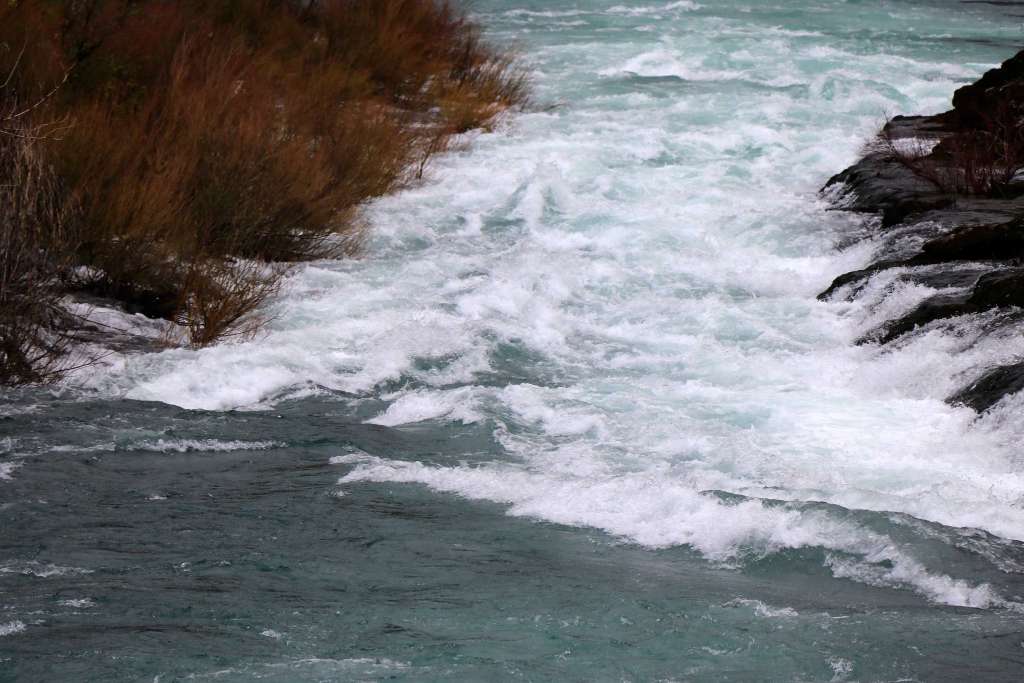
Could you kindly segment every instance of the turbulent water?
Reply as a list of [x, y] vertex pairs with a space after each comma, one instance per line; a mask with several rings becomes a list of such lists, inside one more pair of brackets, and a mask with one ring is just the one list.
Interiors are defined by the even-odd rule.
[[1009, 399], [981, 419], [942, 400], [992, 364], [1024, 355], [1023, 336], [978, 337], [984, 320], [965, 320], [957, 330], [924, 332], [886, 350], [852, 343], [866, 330], [935, 292], [881, 281], [855, 303], [820, 303], [813, 298], [836, 275], [870, 260], [863, 218], [830, 211], [816, 189], [850, 161], [888, 114], [942, 111], [954, 89], [1013, 53], [1024, 37], [1024, 11], [1010, 3], [854, 1], [479, 0], [473, 7], [496, 41], [515, 43], [535, 77], [537, 106], [435, 163], [423, 185], [369, 207], [373, 239], [360, 260], [316, 263], [296, 275], [268, 312], [268, 331], [253, 341], [203, 350], [108, 356], [57, 391], [8, 392], [0, 411], [0, 680], [963, 680], [1021, 680], [1024, 670], [1024, 400]]

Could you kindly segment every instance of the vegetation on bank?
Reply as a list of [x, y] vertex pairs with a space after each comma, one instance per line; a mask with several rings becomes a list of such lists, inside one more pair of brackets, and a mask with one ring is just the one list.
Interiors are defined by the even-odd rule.
[[923, 178], [927, 179], [942, 191], [953, 196], [1008, 198], [1020, 195], [1024, 190], [1021, 177], [1024, 172], [1024, 52], [1020, 52], [997, 68], [988, 72], [978, 81], [957, 90], [953, 98], [953, 109], [934, 118], [937, 125], [936, 137], [930, 141], [919, 140], [908, 144], [892, 137], [890, 125], [885, 127], [880, 136], [885, 151]]
[[357, 212], [365, 201], [395, 190], [419, 177], [429, 157], [446, 149], [456, 134], [492, 125], [503, 112], [527, 102], [527, 81], [510, 56], [482, 42], [479, 27], [446, 0], [36, 0], [0, 5], [0, 383], [26, 383], [56, 377], [76, 322], [61, 303], [73, 291], [118, 299], [130, 310], [177, 322], [186, 343], [199, 346], [255, 328], [254, 310], [275, 291], [292, 262], [354, 253], [364, 236]]
[[[933, 116], [896, 117], [888, 121], [875, 142], [869, 145], [861, 159], [829, 180], [826, 188], [839, 209], [877, 214], [880, 220], [872, 226], [874, 261], [863, 268], [839, 275], [818, 298], [822, 300], [856, 300], [872, 277], [888, 271], [885, 290], [871, 289], [872, 296], [885, 298], [906, 286], [917, 286], [930, 293], [911, 308], [896, 307], [856, 343], [900, 344], [907, 334], [941, 332], [970, 340], [963, 349], [1019, 334], [1020, 312], [1024, 307], [1024, 57], [1023, 50], [975, 82], [955, 91], [952, 110]], [[1018, 357], [994, 354], [980, 376], [965, 371], [950, 379], [960, 383], [960, 388], [945, 398], [949, 404], [968, 406], [980, 414], [1000, 404], [1006, 396], [1024, 391], [1024, 363]]]
[[952, 196], [965, 196], [999, 198], [1010, 198], [1021, 194], [1021, 175], [1024, 171], [1024, 119], [1007, 104], [1003, 104], [996, 111], [987, 113], [979, 125], [943, 131], [941, 137], [931, 140], [923, 139], [907, 140], [894, 137], [887, 125], [880, 134], [879, 140], [884, 151], [918, 175], [934, 184], [939, 190]]

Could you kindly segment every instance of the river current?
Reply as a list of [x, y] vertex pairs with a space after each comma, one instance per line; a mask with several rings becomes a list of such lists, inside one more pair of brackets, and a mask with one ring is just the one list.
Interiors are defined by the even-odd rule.
[[1015, 52], [1024, 38], [1024, 10], [1012, 3], [796, 0], [477, 0], [473, 10], [494, 41], [516, 45], [535, 80], [537, 106], [436, 161], [423, 184], [367, 207], [371, 240], [360, 259], [317, 263], [298, 271], [267, 311], [268, 329], [254, 340], [201, 350], [108, 356], [55, 389], [6, 392], [0, 402], [0, 681], [589, 680], [1022, 680], [1024, 672], [1024, 399], [1008, 399], [982, 418], [942, 400], [987, 367], [1024, 355], [1024, 336], [978, 337], [978, 322], [914, 335], [886, 349], [853, 342], [870, 327], [935, 293], [924, 287], [877, 281], [855, 302], [819, 303], [814, 297], [838, 274], [869, 262], [873, 247], [865, 217], [834, 212], [816, 191], [851, 161], [889, 114], [942, 112], [955, 89]]

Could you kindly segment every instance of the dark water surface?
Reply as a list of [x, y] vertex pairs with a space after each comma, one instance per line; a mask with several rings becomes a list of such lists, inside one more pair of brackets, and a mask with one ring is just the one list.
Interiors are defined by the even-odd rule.
[[[464, 502], [409, 485], [370, 484], [334, 493], [346, 467], [328, 464], [330, 457], [355, 450], [442, 465], [495, 449], [485, 429], [391, 428], [361, 424], [335, 403], [310, 399], [282, 405], [270, 413], [206, 413], [141, 402], [49, 399], [34, 411], [0, 418], [0, 438], [68, 447], [27, 457], [4, 488], [0, 542], [0, 621], [17, 620], [26, 630], [0, 639], [1, 680], [443, 680], [668, 680], [842, 680], [856, 662], [856, 680], [961, 680], [968, 675], [1014, 681], [1024, 663], [1023, 620], [1018, 612], [936, 607], [914, 594], [831, 579], [815, 549], [788, 551], [736, 567], [714, 567], [683, 547], [652, 551], [591, 531], [506, 517], [499, 505]], [[1024, 594], [1024, 544], [1003, 544], [979, 535], [971, 540], [1016, 570], [1003, 576], [978, 560], [966, 544], [947, 556], [1011, 593]], [[163, 452], [205, 439], [241, 448], [240, 442], [276, 442], [259, 450]], [[884, 516], [861, 513], [861, 524], [893, 527]]]

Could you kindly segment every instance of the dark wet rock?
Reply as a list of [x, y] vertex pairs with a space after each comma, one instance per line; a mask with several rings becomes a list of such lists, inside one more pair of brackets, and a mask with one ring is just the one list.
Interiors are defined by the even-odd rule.
[[905, 334], [937, 320], [947, 319], [975, 313], [981, 313], [995, 308], [1024, 307], [1024, 268], [1011, 268], [982, 274], [970, 290], [939, 294], [921, 303], [909, 313], [876, 329], [862, 338], [859, 343], [876, 341], [885, 344]]
[[[852, 211], [880, 213], [882, 217], [881, 227], [886, 228], [898, 224], [911, 215], [950, 206], [955, 200], [932, 181], [922, 177], [889, 151], [875, 147], [856, 163], [829, 179], [824, 190], [840, 186], [840, 208]], [[883, 129], [882, 135], [891, 140], [919, 138], [942, 139], [951, 134], [952, 130], [948, 117], [941, 116], [897, 116], [890, 120]]]
[[947, 399], [949, 403], [956, 405], [965, 405], [980, 413], [985, 411], [992, 407], [1004, 397], [1024, 390], [1024, 362], [998, 367], [987, 372], [979, 379]]
[[953, 94], [953, 105], [957, 123], [966, 127], [981, 127], [987, 122], [992, 113], [1007, 105], [1020, 109], [1024, 103], [1024, 50], [1004, 62], [1001, 66], [987, 72], [975, 83], [961, 87]]
[[904, 164], [882, 152], [873, 152], [829, 180], [826, 189], [842, 185], [840, 208], [850, 211], [877, 213], [882, 215], [881, 227], [886, 228], [898, 224], [911, 214], [942, 208], [951, 205], [953, 200], [932, 182], [921, 177]]
[[[894, 117], [861, 160], [830, 179], [823, 190], [840, 209], [879, 215], [860, 238], [870, 237], [877, 246], [874, 262], [863, 268], [839, 275], [818, 298], [826, 301], [840, 295], [851, 301], [862, 295], [868, 282], [879, 273], [896, 269], [889, 283], [911, 283], [931, 288], [937, 293], [897, 319], [885, 322], [857, 342], [887, 344], [920, 328], [947, 320], [951, 329], [963, 330], [959, 318], [972, 315], [972, 335], [980, 338], [1024, 325], [1024, 182], [1001, 186], [1001, 197], [954, 196], [926, 176], [943, 179], [942, 173], [959, 173], [953, 141], [992, 127], [994, 117], [1024, 116], [1024, 50], [970, 85], [956, 90], [951, 111], [935, 116]], [[982, 410], [992, 406], [1003, 395], [1024, 389], [1024, 364], [995, 369], [950, 400]], [[930, 167], [908, 159], [893, 142], [908, 139], [925, 139], [938, 141], [927, 157]]]
[[895, 280], [901, 283], [915, 284], [937, 290], [952, 289], [965, 289], [973, 287], [980, 277], [991, 270], [991, 266], [954, 263], [943, 263], [921, 266], [911, 261], [882, 261], [860, 270], [845, 274], [836, 279], [828, 290], [819, 295], [819, 301], [831, 300], [844, 287], [852, 285], [843, 300], [852, 301], [860, 295], [869, 278], [882, 271], [894, 268], [905, 268], [904, 272], [897, 275]]
[[[981, 261], [1000, 261], [1014, 263], [1024, 259], [1024, 218], [1000, 224], [968, 225], [925, 240], [916, 254], [908, 258], [881, 260], [861, 269], [838, 276], [825, 291], [818, 295], [819, 300], [829, 300], [842, 288], [852, 284], [862, 283], [875, 274], [887, 269], [950, 264], [949, 268], [932, 269], [918, 273], [912, 272], [904, 275], [904, 280], [916, 282], [939, 289], [971, 286], [980, 274], [960, 267], [960, 262]], [[922, 236], [935, 230], [932, 225], [913, 224], [910, 231]], [[856, 296], [861, 288], [856, 288], [847, 296], [848, 301]]]
[[1014, 268], [1005, 270], [988, 273], [982, 276], [976, 284], [968, 302], [977, 312], [998, 307], [1024, 307], [1024, 268]]
[[845, 299], [852, 300], [861, 290], [865, 281], [873, 275], [883, 270], [899, 267], [906, 263], [902, 260], [885, 260], [874, 263], [865, 268], [843, 274], [834, 279], [830, 286], [824, 291], [819, 294], [817, 298], [822, 301], [831, 300], [840, 289], [849, 285], [860, 284]]
[[961, 264], [937, 264], [930, 267], [916, 268], [900, 275], [898, 279], [902, 282], [912, 283], [938, 290], [947, 289], [965, 289], [973, 286], [983, 274], [990, 271], [991, 266], [965, 266]]
[[912, 311], [897, 319], [889, 322], [874, 330], [858, 340], [858, 344], [874, 342], [886, 344], [918, 328], [938, 320], [953, 318], [975, 311], [969, 302], [969, 295], [962, 293], [939, 294], [921, 303]]
[[[100, 296], [79, 291], [69, 296], [69, 302], [84, 307], [84, 312], [74, 315], [73, 320], [69, 325], [69, 337], [79, 343], [92, 345], [121, 353], [153, 353], [167, 347], [158, 335], [141, 333], [137, 330], [123, 329], [103, 323], [93, 318], [92, 311], [98, 309], [107, 309], [111, 311], [118, 311], [125, 316], [142, 315], [117, 299]], [[151, 317], [148, 322], [156, 322]]]
[[171, 320], [180, 304], [180, 297], [172, 287], [113, 284], [103, 280], [74, 284], [69, 289], [69, 294], [75, 299], [81, 301], [92, 301], [108, 307], [117, 308], [131, 314], [140, 314], [149, 318]]
[[1024, 217], [1007, 223], [967, 226], [926, 242], [923, 246], [920, 258], [929, 262], [988, 260], [1014, 260], [1024, 258]]
[[934, 116], [895, 116], [886, 123], [884, 131], [887, 136], [892, 139], [901, 139], [925, 137], [941, 139], [955, 131], [955, 121], [947, 113]]
[[978, 225], [1009, 223], [1024, 215], [1024, 198], [1001, 199], [966, 197], [958, 197], [949, 207], [909, 215], [906, 222], [916, 224], [936, 224], [944, 232], [960, 227]]

